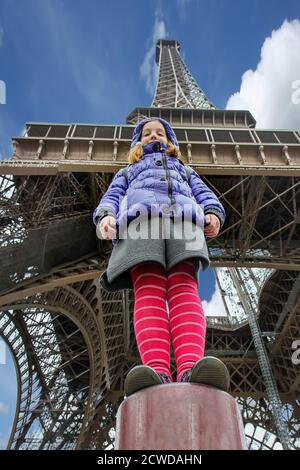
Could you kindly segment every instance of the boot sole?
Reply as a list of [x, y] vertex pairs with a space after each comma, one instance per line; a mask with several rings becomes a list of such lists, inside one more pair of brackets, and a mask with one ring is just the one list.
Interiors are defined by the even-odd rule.
[[158, 375], [154, 370], [147, 366], [139, 366], [133, 369], [127, 374], [124, 385], [125, 392], [126, 396], [132, 395], [134, 393], [142, 389], [157, 385], [162, 385], [163, 383]]
[[230, 376], [228, 371], [224, 363], [218, 359], [214, 357], [205, 357], [199, 361], [194, 366], [192, 370], [189, 382], [200, 383], [210, 385], [220, 389], [224, 391], [228, 392], [230, 385]]

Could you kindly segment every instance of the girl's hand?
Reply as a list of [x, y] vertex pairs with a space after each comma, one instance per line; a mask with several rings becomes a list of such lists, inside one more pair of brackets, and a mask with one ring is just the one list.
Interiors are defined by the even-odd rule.
[[205, 216], [205, 220], [204, 233], [205, 235], [211, 238], [215, 237], [218, 235], [220, 228], [220, 221], [218, 217], [216, 215], [212, 214], [208, 214]]
[[116, 237], [116, 221], [115, 217], [111, 216], [105, 216], [97, 225], [96, 231], [98, 238], [106, 240], [110, 240]]

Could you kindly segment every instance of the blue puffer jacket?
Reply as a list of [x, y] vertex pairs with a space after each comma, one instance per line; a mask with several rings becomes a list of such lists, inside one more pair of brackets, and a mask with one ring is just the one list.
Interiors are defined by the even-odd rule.
[[125, 227], [132, 220], [145, 213], [166, 216], [173, 214], [179, 216], [183, 214], [190, 217], [202, 227], [204, 226], [204, 215], [210, 213], [216, 214], [223, 226], [225, 218], [225, 211], [215, 194], [210, 190], [195, 171], [190, 166], [190, 180], [188, 184], [184, 163], [179, 158], [165, 154], [166, 145], [155, 142], [143, 146], [143, 156], [138, 163], [127, 165], [127, 179], [124, 173], [124, 169], [119, 170], [114, 177], [108, 189], [101, 199], [93, 214], [93, 220], [95, 224], [105, 216], [110, 215], [115, 216], [117, 233], [116, 238], [112, 240], [113, 246], [118, 241], [119, 227]]

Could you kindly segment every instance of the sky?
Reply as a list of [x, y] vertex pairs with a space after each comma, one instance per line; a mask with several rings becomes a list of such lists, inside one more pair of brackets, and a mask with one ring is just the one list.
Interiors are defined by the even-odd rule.
[[[196, 81], [215, 106], [222, 109], [248, 109], [256, 119], [258, 128], [300, 129], [300, 0], [187, 0], [114, 0], [110, 2], [99, 0], [0, 0], [0, 159], [9, 159], [12, 153], [11, 137], [23, 135], [25, 122], [85, 123], [108, 124], [125, 123], [127, 115], [137, 106], [150, 106], [153, 96], [157, 71], [154, 59], [156, 40], [161, 38], [176, 39], [180, 42], [182, 57]], [[209, 270], [201, 276], [199, 291], [207, 315], [223, 314], [223, 308], [215, 283], [213, 271]], [[0, 449], [7, 435], [8, 422], [13, 419], [13, 406], [0, 386]], [[6, 365], [0, 364], [0, 384], [4, 377], [11, 377], [11, 390], [15, 381], [11, 357], [7, 350]]]
[[13, 358], [3, 340], [0, 337], [0, 449], [6, 448], [7, 442], [9, 438], [11, 428], [15, 414], [15, 409], [17, 394], [17, 384]]

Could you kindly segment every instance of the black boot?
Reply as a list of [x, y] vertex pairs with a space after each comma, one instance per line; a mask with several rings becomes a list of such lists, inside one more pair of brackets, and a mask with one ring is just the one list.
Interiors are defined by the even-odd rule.
[[180, 379], [180, 382], [186, 382], [204, 384], [210, 385], [227, 392], [229, 390], [230, 382], [230, 376], [227, 368], [223, 362], [217, 358], [210, 356], [206, 356], [199, 360], [194, 364], [193, 368], [183, 373]]
[[167, 375], [163, 373], [156, 373], [152, 368], [147, 366], [141, 365], [142, 366], [137, 366], [130, 370], [126, 377], [124, 385], [125, 393], [127, 397], [138, 391], [142, 389], [156, 385], [160, 385], [166, 383], [171, 383]]

